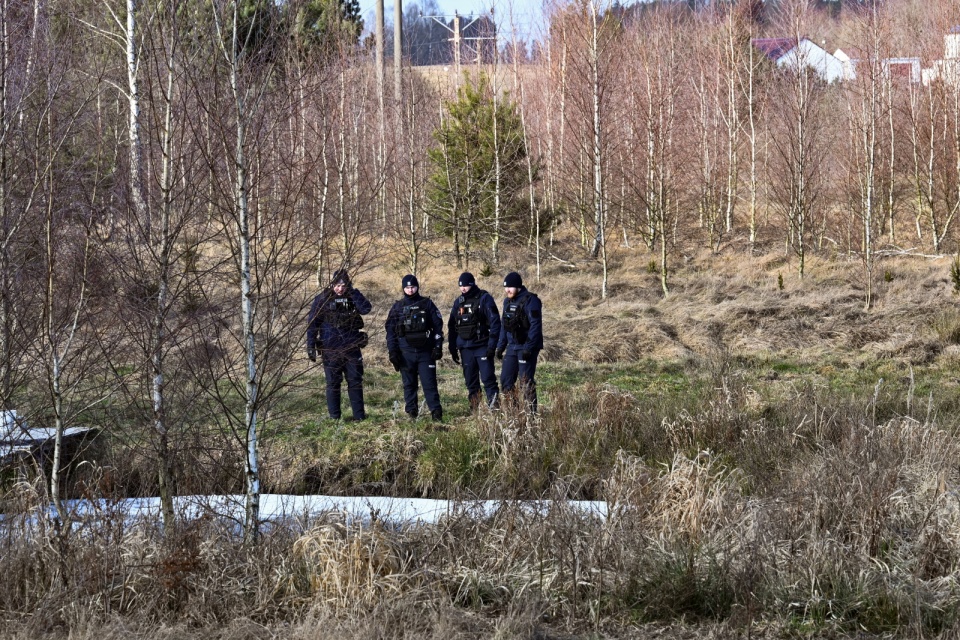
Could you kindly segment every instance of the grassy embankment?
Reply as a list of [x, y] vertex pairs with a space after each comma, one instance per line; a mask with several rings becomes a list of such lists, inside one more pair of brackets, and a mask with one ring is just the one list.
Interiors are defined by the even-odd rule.
[[[545, 300], [547, 346], [540, 376], [543, 411], [537, 418], [506, 412], [469, 417], [460, 378], [448, 359], [440, 374], [448, 419], [443, 426], [401, 419], [399, 377], [387, 366], [378, 333], [366, 355], [369, 421], [358, 425], [325, 421], [319, 371], [311, 372], [272, 410], [264, 438], [264, 490], [451, 497], [588, 498], [610, 501], [612, 516], [602, 523], [558, 507], [535, 516], [510, 506], [480, 523], [463, 513], [433, 527], [397, 531], [376, 525], [364, 530], [330, 519], [272, 532], [258, 548], [244, 549], [213, 520], [192, 524], [174, 541], [163, 542], [155, 533], [131, 532], [112, 520], [88, 525], [87, 536], [60, 538], [7, 535], [0, 567], [12, 588], [0, 591], [7, 628], [24, 636], [71, 627], [78, 638], [117, 628], [162, 638], [162, 625], [178, 624], [178, 637], [200, 637], [217, 627], [220, 637], [460, 637], [642, 636], [654, 625], [669, 625], [679, 636], [690, 623], [713, 636], [899, 632], [925, 637], [950, 630], [960, 612], [960, 517], [957, 488], [960, 323], [945, 261], [904, 258], [887, 261], [876, 308], [862, 310], [856, 264], [814, 263], [801, 283], [780, 258], [692, 258], [678, 274], [671, 298], [657, 297], [654, 274], [619, 264], [609, 301], [598, 300], [595, 267], [551, 267], [532, 288]], [[448, 268], [420, 275], [425, 290], [447, 312], [457, 274]], [[401, 276], [372, 272], [357, 277], [382, 316], [395, 292], [385, 285]], [[19, 495], [26, 506], [35, 499], [25, 487]], [[480, 283], [500, 293], [493, 276]]]

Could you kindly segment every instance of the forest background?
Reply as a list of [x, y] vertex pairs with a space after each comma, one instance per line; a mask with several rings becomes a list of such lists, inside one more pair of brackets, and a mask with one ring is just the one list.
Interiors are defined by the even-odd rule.
[[[933, 2], [656, 2], [609, 6], [585, 3], [547, 5], [542, 38], [521, 43], [508, 21], [480, 20], [459, 52], [418, 59], [440, 39], [408, 5], [403, 62], [392, 72], [389, 35], [364, 37], [356, 2], [0, 1], [0, 403], [31, 425], [53, 428], [56, 447], [46, 466], [4, 469], [4, 573], [15, 586], [0, 597], [5, 622], [15, 633], [101, 633], [104, 619], [153, 633], [167, 623], [208, 630], [240, 617], [238, 638], [335, 625], [361, 638], [387, 627], [396, 635], [461, 634], [639, 633], [637, 625], [694, 620], [717, 632], [948, 630], [958, 617], [954, 380], [950, 371], [960, 330], [950, 291], [960, 289], [955, 216], [960, 208], [960, 85], [948, 75], [924, 85], [888, 72], [888, 59], [942, 60], [960, 19], [954, 4]], [[467, 414], [456, 373], [443, 383], [453, 426], [405, 425], [395, 416], [396, 376], [383, 365], [381, 320], [403, 273], [414, 272], [443, 308], [462, 269], [473, 270], [494, 294], [503, 272], [519, 269], [553, 316], [544, 357], [544, 415]], [[327, 522], [262, 532], [258, 498], [264, 490], [504, 498], [597, 498], [618, 507], [604, 523], [578, 518], [560, 508], [543, 519], [509, 507], [479, 527], [467, 517], [412, 533]], [[324, 419], [318, 372], [304, 360], [305, 315], [311, 298], [341, 266], [374, 301], [367, 375], [373, 426], [354, 429]], [[749, 43], [756, 37], [804, 38], [857, 54], [856, 78], [828, 85], [805, 67], [777, 68]], [[150, 532], [126, 530], [122, 519], [80, 524], [67, 498], [160, 495], [163, 526]], [[174, 496], [191, 493], [240, 493], [247, 497], [242, 542], [216, 519], [184, 523], [174, 511]], [[63, 429], [80, 424], [101, 430], [82, 464], [66, 464]]]

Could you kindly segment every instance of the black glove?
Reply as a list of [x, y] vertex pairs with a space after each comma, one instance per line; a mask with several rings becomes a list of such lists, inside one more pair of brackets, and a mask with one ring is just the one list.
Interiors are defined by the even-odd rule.
[[317, 360], [317, 352], [315, 346], [307, 346], [307, 356], [310, 361], [315, 363]]
[[522, 352], [522, 360], [525, 362], [529, 362], [532, 357], [532, 352], [526, 350]]
[[451, 346], [449, 349], [450, 356], [455, 364], [460, 365], [461, 361], [459, 351], [456, 347]]
[[501, 360], [503, 359], [505, 352], [505, 347], [501, 347], [496, 350], [495, 355], [496, 359]]
[[402, 353], [399, 350], [389, 351], [389, 360], [392, 365], [396, 371], [400, 371], [403, 361]]
[[442, 359], [443, 350], [442, 349], [442, 345], [438, 344], [433, 349], [432, 353], [432, 357], [436, 362]]
[[490, 362], [493, 362], [495, 358], [495, 349], [493, 348], [489, 348], [486, 353], [485, 355], [486, 359]]

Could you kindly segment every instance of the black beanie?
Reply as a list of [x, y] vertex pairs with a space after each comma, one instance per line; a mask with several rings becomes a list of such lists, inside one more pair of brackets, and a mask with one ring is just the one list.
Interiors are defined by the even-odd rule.
[[460, 276], [458, 282], [458, 286], [462, 287], [469, 286], [475, 286], [476, 282], [474, 276], [469, 272], [463, 272]]
[[402, 283], [402, 287], [405, 288], [409, 286], [419, 287], [419, 283], [417, 277], [411, 274], [403, 276]]
[[340, 269], [335, 271], [332, 277], [331, 282], [333, 286], [341, 282], [349, 287], [353, 285], [347, 271], [344, 269]]
[[522, 278], [519, 273], [515, 272], [510, 272], [505, 277], [503, 285], [504, 287], [519, 288], [523, 286], [522, 282]]

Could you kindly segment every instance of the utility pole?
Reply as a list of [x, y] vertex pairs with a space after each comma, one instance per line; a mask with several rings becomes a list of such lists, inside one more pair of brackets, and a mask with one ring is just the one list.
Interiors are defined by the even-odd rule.
[[[478, 66], [482, 59], [482, 40], [496, 40], [496, 35], [482, 35], [470, 37], [463, 37], [462, 33], [482, 18], [482, 14], [472, 18], [468, 23], [464, 25], [458, 11], [452, 15], [452, 28], [447, 21], [451, 16], [447, 15], [430, 15], [421, 17], [430, 18], [451, 32], [450, 40], [453, 49], [454, 65], [456, 80], [456, 87], [459, 88], [459, 81], [461, 74], [461, 50], [464, 42], [477, 42], [474, 49]], [[489, 14], [493, 15], [493, 8]]]
[[460, 18], [459, 14], [455, 11], [453, 23], [454, 25], [453, 32], [453, 36], [452, 40], [453, 44], [454, 60], [455, 66], [454, 66], [457, 78], [460, 76], [461, 56], [461, 35]]

